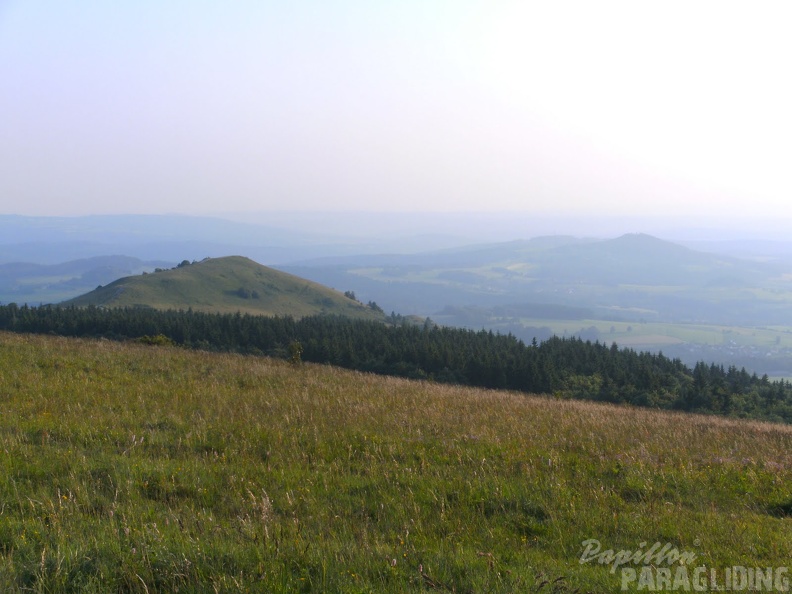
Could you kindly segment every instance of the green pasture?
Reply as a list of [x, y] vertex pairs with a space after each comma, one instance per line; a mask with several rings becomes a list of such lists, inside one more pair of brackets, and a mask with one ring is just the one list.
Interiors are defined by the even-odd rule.
[[[792, 557], [792, 429], [786, 426], [676, 414], [395, 379], [258, 357], [202, 353], [174, 348], [0, 333], [0, 592], [268, 592], [375, 593], [386, 592], [621, 592], [622, 572], [605, 558], [581, 562], [585, 540], [596, 539], [604, 550], [645, 550], [655, 542], [694, 557], [692, 563], [720, 571], [729, 566], [784, 567]], [[654, 560], [653, 565], [679, 570], [678, 560]]]

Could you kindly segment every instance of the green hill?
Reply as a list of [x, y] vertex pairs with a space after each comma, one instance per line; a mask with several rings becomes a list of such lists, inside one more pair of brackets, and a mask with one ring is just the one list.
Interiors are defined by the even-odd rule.
[[177, 268], [122, 278], [79, 297], [64, 302], [63, 305], [117, 307], [148, 307], [156, 309], [192, 309], [198, 311], [225, 313], [237, 312], [264, 315], [289, 315], [300, 317], [325, 313], [370, 319], [382, 319], [382, 313], [345, 296], [339, 292], [314, 282], [266, 267], [244, 257], [232, 256], [209, 259], [191, 264], [185, 262]]

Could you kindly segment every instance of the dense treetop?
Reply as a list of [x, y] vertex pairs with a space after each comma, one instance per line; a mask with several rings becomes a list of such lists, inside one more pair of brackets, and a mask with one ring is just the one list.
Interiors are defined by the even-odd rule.
[[775, 383], [739, 368], [700, 363], [691, 369], [677, 359], [574, 338], [554, 338], [538, 343], [526, 344], [510, 335], [460, 329], [406, 323], [400, 316], [392, 315], [389, 324], [334, 316], [312, 316], [297, 320], [291, 317], [270, 317], [241, 314], [216, 314], [191, 311], [160, 311], [143, 308], [56, 307], [52, 306], [33, 307], [12, 305], [0, 306], [0, 329], [17, 332], [53, 333], [65, 336], [98, 337], [122, 340], [135, 339], [156, 343], [171, 343], [193, 348], [285, 357], [320, 363], [383, 374], [498, 389], [550, 394], [562, 398], [587, 399], [660, 408], [712, 413], [729, 416], [792, 422], [792, 386], [783, 380]]

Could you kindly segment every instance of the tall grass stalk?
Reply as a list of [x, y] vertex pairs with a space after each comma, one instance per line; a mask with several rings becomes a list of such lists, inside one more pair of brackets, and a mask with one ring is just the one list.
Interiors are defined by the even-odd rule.
[[620, 582], [607, 565], [579, 563], [583, 540], [596, 537], [605, 548], [630, 549], [656, 541], [694, 552], [702, 566], [783, 566], [792, 556], [789, 515], [792, 511], [792, 427], [677, 414], [406, 381], [258, 357], [201, 353], [170, 347], [0, 334], [0, 591], [63, 592], [426, 592], [620, 591]]

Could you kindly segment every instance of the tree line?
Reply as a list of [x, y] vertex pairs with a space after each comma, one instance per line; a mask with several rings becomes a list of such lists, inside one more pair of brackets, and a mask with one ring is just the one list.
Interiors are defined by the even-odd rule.
[[84, 308], [49, 306], [34, 307], [11, 305], [0, 306], [0, 329], [15, 332], [48, 333], [71, 337], [101, 337], [118, 340], [140, 339], [153, 344], [174, 344], [197, 349], [237, 352], [294, 359], [295, 347], [299, 346], [299, 359], [369, 372], [471, 386], [546, 394], [563, 397], [785, 422], [792, 422], [792, 383], [771, 380], [732, 366], [700, 363], [691, 368], [660, 353], [642, 352], [579, 338], [554, 338], [528, 344], [508, 334], [409, 323], [399, 316], [391, 316], [391, 324], [324, 315], [296, 319], [289, 317], [268, 317], [244, 314], [217, 314], [192, 311], [161, 311], [148, 308]]

